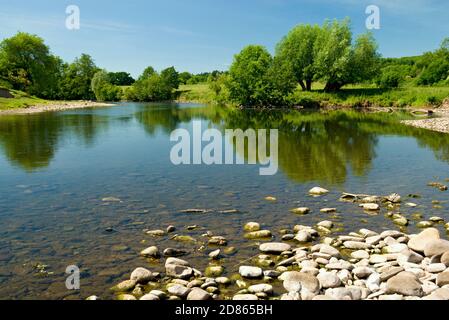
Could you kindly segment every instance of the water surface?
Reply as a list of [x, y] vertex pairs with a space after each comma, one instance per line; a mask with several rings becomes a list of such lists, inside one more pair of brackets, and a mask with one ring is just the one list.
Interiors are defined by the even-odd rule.
[[[410, 217], [416, 213], [422, 213], [424, 218], [436, 215], [449, 219], [446, 193], [426, 186], [429, 181], [445, 181], [449, 176], [449, 136], [404, 126], [398, 120], [409, 116], [401, 114], [365, 114], [357, 112], [333, 112], [329, 114], [269, 111], [242, 111], [210, 106], [187, 104], [119, 104], [114, 107], [0, 117], [0, 299], [62, 299], [85, 298], [93, 293], [109, 299], [108, 288], [127, 277], [134, 267], [143, 266], [162, 272], [164, 263], [150, 262], [138, 256], [138, 252], [155, 243], [161, 250], [168, 247], [187, 248], [191, 252], [185, 258], [200, 269], [208, 265], [207, 255], [213, 248], [204, 247], [206, 240], [201, 235], [208, 231], [224, 236], [240, 250], [236, 255], [223, 260], [228, 276], [237, 270], [239, 261], [257, 254], [257, 242], [244, 240], [242, 226], [249, 221], [260, 222], [280, 240], [279, 229], [292, 227], [296, 224], [311, 224], [326, 219], [335, 221], [341, 232], [350, 232], [365, 227], [379, 231], [396, 227], [383, 214], [369, 215], [352, 204], [337, 202], [341, 192], [380, 194], [400, 193], [405, 199], [419, 204], [418, 209], [402, 208], [400, 212]], [[170, 133], [177, 128], [191, 129], [195, 120], [201, 120], [203, 128], [268, 128], [279, 128], [279, 173], [274, 176], [259, 176], [259, 166], [238, 165], [228, 166], [174, 166], [170, 161]], [[150, 238], [143, 233], [145, 229], [164, 229], [171, 224], [176, 225], [178, 234], [193, 236], [198, 242], [191, 244], [177, 243], [168, 237]], [[78, 265], [82, 270], [81, 291], [69, 292], [65, 287], [65, 268], [70, 265]], [[318, 185], [333, 191], [320, 199], [307, 196], [307, 190]], [[294, 215], [288, 211], [297, 206], [312, 207], [312, 214], [305, 216]], [[183, 214], [179, 211], [190, 208], [202, 208], [212, 210], [206, 214]], [[319, 213], [322, 207], [337, 207], [340, 213], [331, 216]], [[122, 202], [102, 202], [105, 197], [118, 197]], [[39, 273], [36, 264], [47, 265], [45, 274]], [[440, 200], [443, 208], [434, 208], [431, 200]], [[272, 195], [279, 200], [273, 204], [263, 199]], [[225, 214], [218, 211], [236, 209], [241, 213]], [[199, 229], [190, 232], [184, 228], [190, 225], [198, 225]], [[418, 199], [407, 199], [409, 194], [419, 194]], [[407, 231], [416, 231], [412, 225]]]

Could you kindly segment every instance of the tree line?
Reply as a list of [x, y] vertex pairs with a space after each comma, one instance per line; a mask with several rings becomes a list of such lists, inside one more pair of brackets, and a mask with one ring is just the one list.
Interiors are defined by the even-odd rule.
[[136, 81], [128, 72], [109, 72], [98, 67], [90, 55], [83, 54], [71, 63], [66, 62], [51, 53], [50, 49], [40, 37], [23, 32], [19, 32], [11, 38], [4, 39], [0, 44], [0, 86], [5, 88], [19, 90], [40, 98], [55, 100], [88, 100], [111, 101], [127, 100], [138, 101], [157, 101], [173, 99], [177, 88], [182, 84], [193, 84], [206, 82], [212, 73], [204, 73], [195, 75], [188, 72], [178, 73], [174, 67], [166, 68], [159, 73], [151, 67], [146, 68]]

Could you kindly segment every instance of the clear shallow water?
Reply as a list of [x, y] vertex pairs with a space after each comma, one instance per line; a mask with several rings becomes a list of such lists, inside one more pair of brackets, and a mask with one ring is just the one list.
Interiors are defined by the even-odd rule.
[[[403, 126], [397, 122], [403, 115], [370, 115], [353, 112], [335, 112], [325, 115], [314, 113], [241, 111], [187, 104], [122, 104], [110, 108], [88, 109], [43, 114], [0, 117], [0, 299], [61, 299], [84, 298], [94, 293], [108, 299], [108, 288], [127, 277], [135, 267], [143, 266], [162, 271], [164, 263], [150, 262], [138, 256], [138, 252], [150, 245], [158, 245], [161, 250], [168, 247], [184, 248], [190, 251], [186, 259], [201, 270], [208, 265], [207, 255], [213, 248], [200, 249], [206, 240], [200, 236], [208, 230], [227, 238], [230, 245], [239, 248], [237, 254], [222, 261], [229, 276], [236, 271], [240, 261], [257, 254], [257, 242], [244, 240], [242, 226], [249, 221], [260, 222], [280, 240], [279, 230], [299, 224], [313, 224], [324, 219], [333, 220], [341, 228], [340, 232], [350, 232], [366, 227], [376, 230], [396, 228], [383, 214], [370, 216], [352, 204], [337, 202], [341, 192], [376, 194], [385, 195], [396, 191], [406, 198], [408, 194], [420, 194], [422, 198], [410, 200], [421, 205], [416, 209], [404, 208], [400, 212], [408, 216], [421, 212], [425, 218], [436, 215], [449, 219], [446, 193], [426, 186], [429, 181], [445, 181], [449, 176], [449, 136]], [[177, 127], [191, 129], [193, 120], [201, 120], [204, 128], [280, 128], [278, 175], [266, 177], [259, 176], [259, 166], [172, 166], [169, 157], [171, 145], [168, 134]], [[179, 243], [168, 238], [150, 238], [144, 234], [143, 229], [164, 229], [170, 224], [176, 225], [178, 235], [192, 235], [198, 242], [191, 244]], [[69, 265], [78, 265], [82, 272], [81, 291], [69, 292], [65, 287], [65, 268]], [[332, 193], [322, 198], [307, 197], [307, 190], [318, 185], [330, 189]], [[297, 206], [312, 207], [312, 214], [305, 216], [294, 215], [288, 211]], [[213, 210], [206, 214], [180, 214], [181, 209], [200, 208]], [[337, 207], [340, 211], [335, 217], [319, 213], [322, 207]], [[40, 277], [33, 266], [38, 263], [45, 264], [50, 274]], [[121, 198], [121, 203], [106, 203], [101, 200], [106, 197]], [[223, 215], [219, 210], [238, 209], [240, 213]], [[442, 200], [442, 209], [433, 208], [432, 200]], [[268, 195], [277, 197], [278, 202], [270, 203], [263, 199]], [[186, 231], [187, 225], [200, 225], [198, 230]], [[405, 231], [416, 232], [413, 225]], [[112, 233], [105, 232], [108, 227], [115, 229]]]

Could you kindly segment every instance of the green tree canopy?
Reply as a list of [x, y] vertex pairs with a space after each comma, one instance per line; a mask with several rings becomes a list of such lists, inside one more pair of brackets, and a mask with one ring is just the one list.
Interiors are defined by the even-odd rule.
[[93, 78], [91, 84], [92, 89], [98, 101], [116, 101], [120, 100], [121, 96], [121, 89], [117, 86], [111, 84], [110, 79], [110, 74], [104, 70], [103, 70], [96, 73]]
[[0, 77], [10, 83], [14, 89], [21, 90], [34, 95], [45, 98], [49, 98], [56, 93], [57, 80], [59, 76], [62, 63], [60, 59], [51, 54], [49, 48], [40, 37], [23, 32], [19, 32], [13, 37], [3, 40], [0, 44]]
[[315, 59], [314, 50], [318, 36], [322, 31], [319, 25], [298, 25], [291, 30], [281, 41], [276, 48], [276, 55], [286, 67], [292, 68], [296, 81], [301, 85], [302, 89], [310, 91], [312, 87], [312, 83], [315, 77], [315, 72], [314, 67]]
[[174, 89], [178, 89], [179, 87], [180, 82], [179, 78], [179, 74], [174, 67], [170, 67], [163, 70], [162, 70], [160, 75], [163, 81], [169, 86]]
[[83, 54], [78, 58], [76, 58], [74, 62], [69, 65], [66, 65], [60, 85], [61, 94], [63, 99], [72, 100], [91, 100], [95, 99], [95, 95], [91, 87], [91, 83], [94, 76], [100, 69], [95, 64], [92, 58], [88, 54]]
[[127, 86], [132, 85], [135, 81], [128, 72], [109, 72], [108, 75], [110, 83], [114, 85], [121, 86]]

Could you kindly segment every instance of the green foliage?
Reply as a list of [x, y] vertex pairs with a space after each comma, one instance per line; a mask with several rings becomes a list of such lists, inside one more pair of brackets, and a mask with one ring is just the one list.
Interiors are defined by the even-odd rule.
[[242, 105], [249, 106], [262, 106], [267, 104], [270, 99], [270, 84], [269, 73], [272, 63], [272, 57], [264, 47], [252, 45], [245, 48], [238, 54], [234, 57], [234, 61], [230, 69], [230, 79], [229, 84], [230, 98], [234, 101]]
[[173, 89], [178, 89], [180, 84], [179, 75], [179, 74], [174, 67], [172, 67], [162, 70], [160, 75], [163, 82], [164, 81], [165, 82], [167, 86], [171, 87]]
[[110, 72], [108, 73], [109, 81], [110, 83], [117, 86], [127, 86], [132, 85], [135, 81], [128, 72]]
[[174, 95], [174, 90], [179, 87], [179, 81], [178, 74], [173, 67], [163, 70], [160, 76], [152, 67], [148, 67], [134, 84], [125, 91], [124, 97], [126, 100], [151, 102], [152, 101], [165, 101], [173, 99]]
[[276, 55], [280, 60], [281, 63], [287, 68], [291, 68], [297, 82], [301, 85], [302, 89], [310, 91], [312, 83], [315, 77], [315, 56], [314, 51], [317, 44], [317, 39], [322, 30], [318, 25], [298, 25], [289, 32], [281, 41], [277, 46], [276, 51]]
[[185, 84], [183, 85], [187, 84], [187, 82], [191, 79], [193, 75], [191, 73], [187, 72], [183, 72], [179, 74], [179, 80], [180, 84]]
[[118, 101], [121, 99], [122, 91], [118, 86], [111, 84], [110, 79], [110, 75], [105, 71], [98, 71], [94, 76], [92, 80], [91, 86], [94, 93], [98, 101]]
[[69, 65], [65, 65], [62, 78], [60, 81], [60, 98], [67, 100], [95, 100], [95, 95], [91, 87], [91, 83], [94, 76], [100, 69], [95, 64], [92, 58], [88, 54], [83, 54], [78, 58], [76, 58], [74, 62]]
[[30, 94], [37, 95], [41, 97], [50, 97], [55, 94], [60, 69], [60, 59], [51, 54], [48, 47], [40, 37], [21, 32], [12, 37], [4, 40], [0, 44], [0, 78], [11, 84], [14, 89], [24, 91]]

